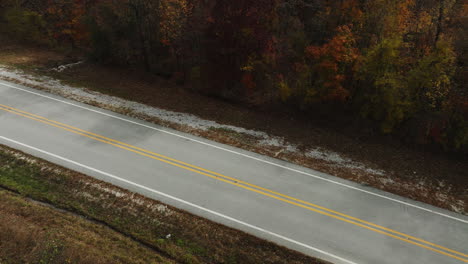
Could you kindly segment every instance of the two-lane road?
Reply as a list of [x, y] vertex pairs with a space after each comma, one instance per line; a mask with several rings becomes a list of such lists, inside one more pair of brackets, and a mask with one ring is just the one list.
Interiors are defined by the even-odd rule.
[[0, 81], [0, 144], [4, 144], [61, 165], [142, 194], [223, 224], [245, 231], [293, 249], [336, 263], [420, 263], [427, 264], [468, 263], [468, 217], [413, 201], [295, 165], [189, 135], [21, 86]]

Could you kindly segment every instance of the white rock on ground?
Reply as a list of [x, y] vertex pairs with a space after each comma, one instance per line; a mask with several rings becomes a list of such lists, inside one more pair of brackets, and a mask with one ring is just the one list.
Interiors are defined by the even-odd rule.
[[[383, 185], [397, 187], [409, 190], [413, 190], [414, 186], [398, 183], [387, 177], [387, 173], [382, 170], [370, 168], [362, 163], [352, 160], [332, 151], [321, 148], [314, 148], [302, 153], [297, 146], [289, 143], [283, 138], [269, 135], [265, 132], [252, 130], [234, 126], [220, 124], [214, 121], [206, 120], [192, 114], [170, 111], [154, 107], [89, 90], [85, 88], [73, 87], [63, 84], [58, 80], [47, 77], [31, 75], [19, 70], [0, 65], [0, 79], [13, 80], [28, 86], [39, 87], [47, 91], [67, 98], [85, 103], [95, 102], [100, 105], [114, 109], [125, 109], [130, 113], [137, 115], [143, 115], [155, 118], [175, 124], [189, 127], [195, 129], [206, 131], [213, 129], [218, 129], [232, 131], [252, 136], [258, 140], [257, 144], [261, 146], [281, 148], [278, 153], [291, 153], [305, 157], [324, 161], [332, 167], [359, 170], [373, 175], [377, 177]], [[464, 201], [460, 200], [456, 200], [451, 203], [452, 210], [460, 213], [464, 213]], [[448, 189], [437, 195], [438, 200], [447, 200]], [[418, 189], [427, 189], [428, 185], [423, 181], [418, 184]], [[159, 211], [164, 211], [167, 209], [161, 208], [154, 208]], [[441, 182], [439, 187], [443, 187], [445, 183]], [[120, 194], [113, 193], [115, 196]]]
[[93, 102], [116, 109], [124, 109], [136, 115], [140, 114], [158, 119], [179, 125], [187, 126], [196, 129], [206, 131], [214, 128], [232, 131], [252, 136], [258, 139], [258, 144], [262, 146], [273, 147], [284, 149], [283, 153], [289, 153], [298, 154], [307, 157], [322, 160], [336, 167], [362, 170], [368, 173], [379, 175], [384, 175], [385, 171], [370, 168], [360, 163], [347, 158], [335, 152], [318, 148], [312, 149], [305, 153], [299, 151], [296, 145], [290, 144], [283, 138], [269, 135], [265, 132], [246, 129], [241, 127], [220, 124], [214, 121], [203, 119], [192, 114], [170, 111], [154, 107], [112, 96], [89, 90], [85, 88], [73, 87], [63, 84], [58, 80], [47, 77], [31, 75], [19, 70], [0, 65], [0, 78], [14, 80], [27, 85], [40, 87], [50, 92], [58, 95], [85, 103], [89, 102]]

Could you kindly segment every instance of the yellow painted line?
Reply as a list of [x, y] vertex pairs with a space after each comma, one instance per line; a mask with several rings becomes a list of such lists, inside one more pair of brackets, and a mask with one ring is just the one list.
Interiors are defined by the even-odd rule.
[[[463, 256], [468, 256], [468, 255], [438, 245], [433, 243], [398, 232], [348, 215], [344, 214], [304, 201], [273, 191], [242, 181], [189, 164], [146, 150], [96, 134], [36, 115], [24, 111], [0, 104], [0, 109], [21, 116], [62, 129], [77, 134], [120, 148], [181, 168], [190, 171], [215, 179], [276, 199], [324, 215], [355, 225], [365, 228], [369, 230], [395, 238], [411, 244], [419, 246], [444, 255], [463, 261], [468, 263], [468, 260], [427, 246], [428, 245], [435, 247]], [[349, 218], [347, 219], [316, 209], [320, 209]], [[385, 230], [407, 237], [404, 238], [382, 231]], [[409, 240], [409, 238], [427, 244], [425, 245]], [[227, 179], [223, 179], [206, 173], [205, 172], [211, 173]], [[277, 196], [281, 196], [298, 202], [287, 200]], [[382, 230], [379, 230], [363, 224], [374, 226]], [[315, 207], [315, 208], [301, 204], [300, 203], [308, 204]], [[365, 224], [357, 223], [348, 219], [354, 220]], [[254, 187], [252, 188], [243, 185], [248, 185]], [[154, 157], [154, 155], [162, 157], [163, 158]], [[133, 149], [138, 149], [143, 151], [137, 151]], [[183, 166], [177, 163], [187, 165]], [[175, 161], [172, 162], [164, 159]], [[83, 131], [78, 132], [74, 130]], [[126, 146], [117, 145], [121, 144]]]
[[161, 154], [157, 153], [122, 142], [97, 134], [87, 131], [53, 120], [8, 106], [0, 104], [0, 106], [19, 112], [50, 122], [82, 132], [91, 135], [125, 146], [150, 154], [172, 161], [209, 173], [216, 175], [220, 177], [228, 179], [237, 183], [245, 185], [267, 192], [301, 203], [315, 207], [325, 211], [351, 219], [355, 221], [363, 223], [367, 225], [375, 227], [407, 238], [424, 243], [428, 245], [442, 249], [446, 251], [461, 255], [462, 256], [468, 257], [468, 255], [447, 248], [400, 232], [354, 217], [305, 201], [283, 194], [234, 178], [221, 174], [187, 163], [165, 156]]

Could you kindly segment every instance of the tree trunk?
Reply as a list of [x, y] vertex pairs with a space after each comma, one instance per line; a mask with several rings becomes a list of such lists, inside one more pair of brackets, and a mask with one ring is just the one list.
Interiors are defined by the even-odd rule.
[[439, 3], [439, 15], [437, 21], [437, 25], [435, 37], [434, 43], [434, 47], [436, 46], [438, 41], [439, 41], [443, 28], [444, 14], [445, 4], [445, 0], [440, 0]]

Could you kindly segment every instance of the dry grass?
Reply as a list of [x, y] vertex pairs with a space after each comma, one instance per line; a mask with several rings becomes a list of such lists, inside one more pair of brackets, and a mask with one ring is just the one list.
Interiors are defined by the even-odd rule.
[[[128, 191], [52, 164], [0, 145], [0, 185], [26, 196], [84, 216], [121, 233], [161, 254], [165, 257], [179, 263], [293, 263], [325, 263], [315, 259], [244, 233], [207, 220]], [[18, 234], [7, 239], [23, 244], [21, 247], [31, 249], [40, 246], [46, 242], [34, 243], [28, 246], [24, 238], [30, 235], [37, 236], [42, 241], [47, 241], [50, 229], [59, 243], [68, 243], [67, 237], [77, 242], [82, 241], [80, 234], [92, 238], [95, 230], [82, 225], [83, 229], [66, 228], [69, 235], [60, 231], [53, 231], [55, 227], [63, 226], [65, 222], [54, 217], [48, 218], [47, 213], [41, 216], [34, 217], [37, 228], [20, 230], [13, 232], [0, 228], [0, 236], [10, 233]], [[28, 209], [17, 211], [19, 215], [28, 216], [34, 213]], [[1, 212], [10, 212], [0, 205], [0, 217], [10, 217], [11, 212], [5, 216]], [[106, 251], [108, 247], [104, 244], [95, 249], [101, 253]], [[0, 249], [0, 255], [10, 251]]]
[[102, 225], [94, 223], [74, 215], [41, 205], [4, 190], [0, 190], [0, 263], [42, 263], [55, 263], [59, 264], [70, 263], [109, 264], [113, 263], [132, 264], [155, 263], [175, 263], [169, 259], [162, 256], [156, 252]]
[[[62, 53], [46, 49], [43, 49], [35, 47], [30, 47], [24, 46], [18, 47], [17, 43], [4, 39], [0, 37], [0, 41], [2, 44], [0, 49], [1, 53], [0, 58], [0, 62], [15, 66], [22, 68], [25, 67], [30, 66], [34, 68], [41, 67], [48, 67], [52, 64], [57, 64], [70, 58], [62, 54]], [[17, 54], [19, 50], [22, 54]]]

